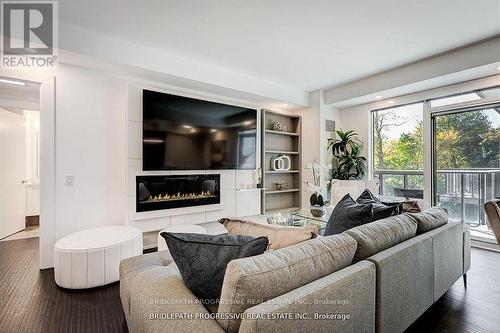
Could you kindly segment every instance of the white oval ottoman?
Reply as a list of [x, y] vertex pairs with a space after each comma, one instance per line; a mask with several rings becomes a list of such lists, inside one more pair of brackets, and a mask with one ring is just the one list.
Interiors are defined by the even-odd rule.
[[82, 289], [105, 285], [119, 280], [119, 265], [121, 260], [134, 256], [141, 255], [143, 251], [143, 235], [139, 229], [129, 226], [109, 226], [89, 229], [70, 234], [61, 238], [55, 243], [54, 260], [54, 269], [55, 281], [58, 286], [71, 289]]
[[172, 226], [164, 229], [158, 232], [157, 241], [158, 252], [166, 250], [168, 250], [165, 240], [160, 234], [161, 232], [182, 233], [188, 233], [205, 234], [207, 233], [205, 228], [201, 226], [197, 225], [175, 225], [177, 226]]

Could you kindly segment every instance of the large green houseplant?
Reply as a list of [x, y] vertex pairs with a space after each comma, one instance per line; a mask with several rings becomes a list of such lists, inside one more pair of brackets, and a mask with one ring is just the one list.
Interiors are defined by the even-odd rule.
[[328, 149], [331, 149], [333, 154], [333, 167], [331, 173], [331, 179], [346, 180], [356, 179], [359, 180], [365, 175], [366, 165], [366, 157], [360, 156], [363, 148], [363, 143], [359, 138], [357, 133], [353, 130], [344, 131], [340, 130], [336, 130], [336, 137], [328, 139]]

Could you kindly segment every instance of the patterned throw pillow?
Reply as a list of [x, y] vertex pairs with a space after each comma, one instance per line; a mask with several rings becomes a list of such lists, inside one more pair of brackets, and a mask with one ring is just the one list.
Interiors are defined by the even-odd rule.
[[222, 235], [214, 235], [183, 233], [174, 233], [162, 232], [160, 235], [164, 238], [171, 254], [178, 268], [186, 286], [192, 291], [195, 296], [209, 304], [214, 304], [220, 297], [223, 282], [227, 264], [234, 259], [248, 257], [258, 255], [264, 253], [268, 246], [268, 239], [265, 237], [237, 236], [224, 234]]

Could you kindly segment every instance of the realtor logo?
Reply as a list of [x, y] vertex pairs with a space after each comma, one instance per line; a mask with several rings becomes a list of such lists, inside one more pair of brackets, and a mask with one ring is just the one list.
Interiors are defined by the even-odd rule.
[[55, 65], [57, 45], [57, 1], [1, 1], [1, 67], [50, 67]]

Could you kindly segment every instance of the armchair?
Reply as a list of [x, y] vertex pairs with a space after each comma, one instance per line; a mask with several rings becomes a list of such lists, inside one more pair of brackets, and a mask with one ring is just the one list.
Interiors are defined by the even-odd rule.
[[500, 198], [499, 198], [486, 202], [484, 205], [484, 209], [486, 213], [488, 222], [493, 231], [498, 243], [500, 244]]

